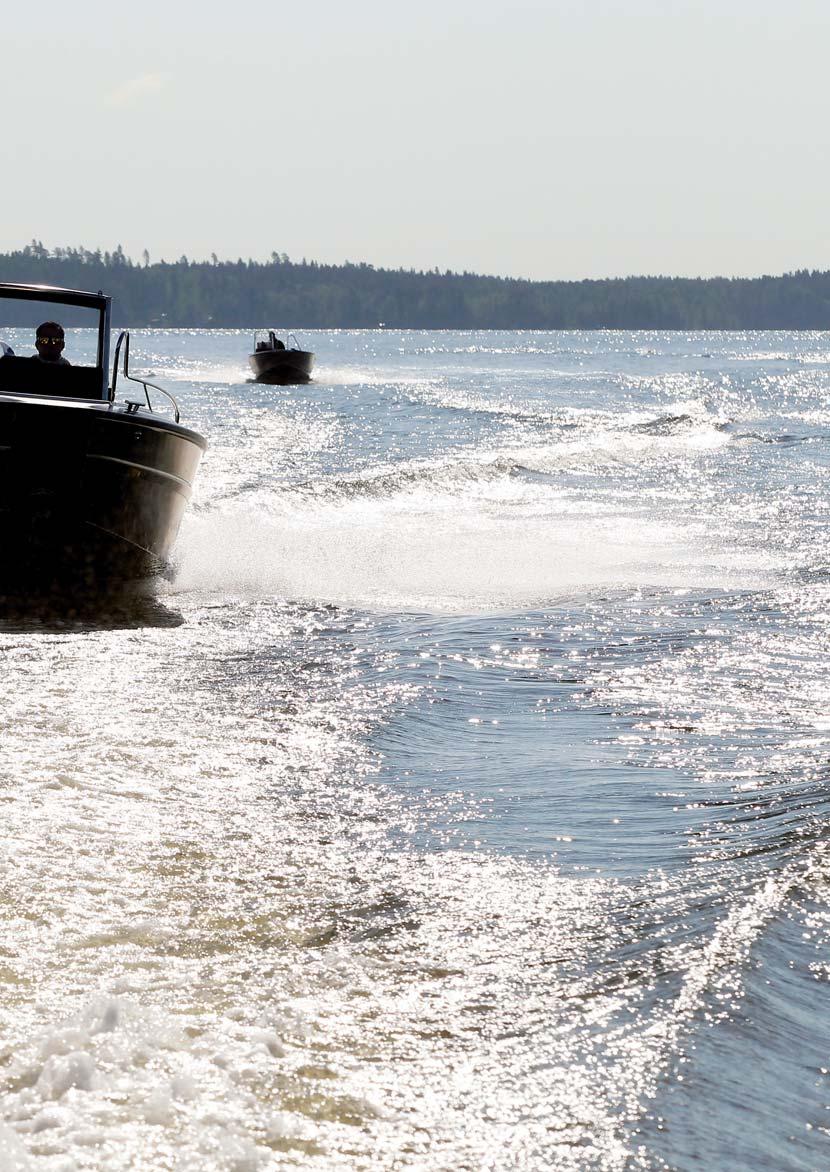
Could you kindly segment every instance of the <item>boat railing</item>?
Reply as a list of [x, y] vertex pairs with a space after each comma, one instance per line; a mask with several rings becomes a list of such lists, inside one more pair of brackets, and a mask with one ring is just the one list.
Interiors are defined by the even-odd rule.
[[286, 336], [287, 343], [293, 339], [293, 347], [289, 347], [297, 350], [301, 350], [302, 348], [299, 344], [298, 340], [296, 336], [293, 332], [289, 332]]
[[[177, 401], [170, 392], [146, 379], [130, 375], [129, 367], [130, 335], [128, 331], [122, 330], [116, 342], [112, 381], [110, 391], [110, 401], [114, 401], [122, 348], [123, 344], [123, 363], [122, 372], [125, 379], [138, 383], [143, 386], [147, 410], [154, 412], [148, 388], [151, 388], [167, 398], [173, 406], [175, 423], [180, 423], [180, 412]], [[126, 399], [128, 412], [134, 413], [145, 404]]]

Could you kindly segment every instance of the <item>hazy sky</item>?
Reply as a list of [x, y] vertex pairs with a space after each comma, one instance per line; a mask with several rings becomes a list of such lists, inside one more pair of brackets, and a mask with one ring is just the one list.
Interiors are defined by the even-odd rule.
[[826, 0], [486, 0], [353, 1], [205, 0], [199, 5], [148, 0], [131, 7], [96, 0], [43, 0], [3, 12], [0, 88], [5, 115], [0, 142], [0, 250], [40, 239], [48, 246], [79, 244], [163, 257], [267, 257], [272, 250], [323, 261], [364, 260], [377, 266], [454, 269], [547, 279], [640, 274], [745, 275], [830, 266], [830, 155], [829, 150], [830, 3]]

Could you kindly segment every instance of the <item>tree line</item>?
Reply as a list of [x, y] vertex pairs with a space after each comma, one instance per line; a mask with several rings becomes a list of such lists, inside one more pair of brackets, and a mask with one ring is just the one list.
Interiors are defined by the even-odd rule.
[[[830, 271], [802, 270], [781, 275], [750, 278], [687, 278], [648, 276], [570, 281], [538, 281], [451, 272], [382, 269], [365, 263], [323, 264], [309, 260], [293, 261], [284, 253], [272, 252], [269, 260], [200, 260], [152, 261], [146, 249], [138, 262], [126, 255], [120, 245], [113, 252], [69, 247], [49, 250], [36, 240], [21, 249], [0, 254], [0, 282], [44, 284], [106, 292], [114, 298], [113, 326], [336, 328], [515, 329], [830, 329]], [[29, 319], [13, 320], [7, 304], [0, 307], [1, 324], [26, 324]]]

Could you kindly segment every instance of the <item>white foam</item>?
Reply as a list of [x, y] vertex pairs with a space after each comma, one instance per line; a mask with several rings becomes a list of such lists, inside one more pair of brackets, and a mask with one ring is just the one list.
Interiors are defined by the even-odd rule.
[[[68, 1172], [86, 1164], [80, 1152], [118, 1142], [125, 1150], [112, 1167], [133, 1167], [129, 1153], [138, 1154], [151, 1142], [160, 1152], [160, 1167], [180, 1148], [181, 1166], [252, 1170], [261, 1166], [268, 1153], [251, 1140], [249, 1133], [251, 1095], [244, 1089], [245, 1078], [263, 1080], [283, 1046], [273, 1029], [238, 1027], [229, 1019], [224, 1033], [192, 1040], [183, 1031], [174, 1013], [103, 995], [94, 998], [69, 1022], [49, 1028], [14, 1055], [9, 1072], [15, 1089], [6, 1095], [6, 1112], [14, 1127], [0, 1124], [0, 1171], [31, 1172], [45, 1154], [56, 1158], [44, 1167]], [[274, 1113], [271, 1130], [288, 1137], [303, 1130]], [[81, 1039], [85, 1048], [66, 1050], [67, 1043]], [[151, 1141], [148, 1128], [157, 1134]]]
[[24, 1146], [13, 1130], [0, 1121], [0, 1169], [4, 1172], [31, 1172], [34, 1166]]
[[409, 386], [429, 387], [443, 380], [437, 377], [430, 378], [419, 371], [407, 372], [398, 368], [380, 369], [376, 364], [364, 366], [340, 365], [326, 363], [316, 365], [312, 373], [312, 386]]
[[268, 517], [241, 511], [192, 517], [183, 530], [175, 588], [344, 603], [445, 609], [518, 606], [548, 600], [599, 586], [648, 585], [734, 587], [773, 573], [770, 557], [718, 544], [691, 522], [684, 528], [626, 514], [595, 516], [569, 512], [566, 506], [546, 516], [513, 516], [483, 507], [458, 514], [452, 498], [436, 498], [420, 509], [415, 495], [400, 499], [360, 500], [288, 511]]
[[[175, 589], [425, 609], [498, 608], [540, 603], [586, 589], [648, 585], [734, 587], [770, 578], [778, 567], [768, 551], [759, 552], [708, 526], [696, 507], [685, 514], [661, 483], [684, 465], [693, 479], [696, 461], [734, 441], [699, 409], [667, 434], [644, 430], [599, 428], [589, 435], [484, 452], [465, 449], [442, 458], [379, 466], [339, 480], [322, 479], [305, 486], [280, 485], [265, 477], [239, 484], [187, 514], [178, 546]], [[583, 494], [575, 477], [602, 475], [600, 493]], [[224, 477], [225, 490], [235, 486], [232, 475]], [[647, 499], [642, 492], [647, 479], [653, 488]], [[608, 482], [609, 468], [619, 489]]]

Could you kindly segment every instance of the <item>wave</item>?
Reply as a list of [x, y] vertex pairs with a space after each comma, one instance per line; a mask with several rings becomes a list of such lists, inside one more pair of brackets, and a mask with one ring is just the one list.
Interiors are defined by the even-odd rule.
[[[649, 584], [740, 587], [778, 571], [770, 553], [755, 554], [719, 531], [701, 532], [694, 488], [682, 472], [682, 500], [665, 486], [677, 482], [678, 469], [694, 469], [699, 460], [735, 442], [726, 421], [701, 400], [676, 400], [657, 410], [631, 410], [625, 416], [593, 409], [540, 413], [534, 419], [543, 434], [527, 432], [525, 403], [512, 405], [524, 433], [490, 448], [469, 444], [430, 457], [371, 464], [346, 473], [291, 477], [290, 460], [282, 460], [282, 478], [276, 478], [271, 452], [291, 450], [268, 434], [253, 446], [264, 453], [261, 467], [240, 461], [237, 445], [214, 448], [207, 455], [215, 465], [199, 485], [196, 502], [183, 527], [174, 589], [273, 594], [289, 598], [446, 610], [533, 604], [588, 589]], [[265, 409], [254, 422], [269, 429], [283, 414]], [[586, 495], [586, 484], [601, 486]]]
[[[219, 482], [230, 484], [230, 491], [202, 504], [208, 507], [231, 503], [242, 493], [257, 497], [261, 508], [268, 499], [332, 501], [391, 498], [427, 492], [434, 498], [448, 494], [454, 498], [500, 482], [525, 478], [554, 477], [562, 473], [628, 466], [635, 469], [654, 461], [677, 459], [724, 446], [738, 438], [727, 434], [727, 424], [707, 417], [668, 414], [614, 429], [599, 427], [581, 429], [576, 421], [558, 423], [562, 434], [544, 443], [521, 443], [483, 451], [477, 448], [463, 448], [436, 458], [388, 463], [351, 474], [283, 484], [264, 483], [254, 472], [242, 477], [218, 477]], [[273, 416], [266, 414], [259, 423], [263, 428], [271, 420], [272, 441], [293, 436], [299, 427], [275, 429]]]
[[381, 470], [352, 479], [259, 490], [188, 513], [181, 535], [173, 591], [204, 591], [397, 609], [476, 611], [536, 605], [598, 589], [646, 587], [745, 589], [771, 583], [785, 567], [783, 555], [751, 545], [751, 536], [714, 527], [691, 506], [660, 517], [643, 497], [635, 474], [628, 491], [586, 500], [551, 471], [551, 459], [539, 460], [539, 453], [524, 453], [521, 458], [502, 455], [488, 462], [468, 461]]
[[459, 525], [450, 512], [415, 516], [390, 507], [371, 512], [340, 507], [265, 519], [243, 512], [191, 517], [183, 530], [172, 592], [193, 591], [326, 602], [340, 605], [447, 611], [475, 611], [545, 604], [591, 590], [650, 586], [734, 588], [756, 587], [776, 569], [767, 556], [711, 544], [707, 549], [697, 528], [656, 524], [635, 516], [593, 517], [573, 513], [517, 524], [490, 519], [479, 513]]

